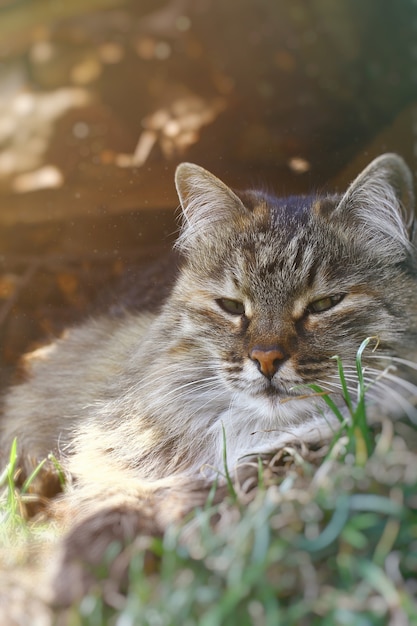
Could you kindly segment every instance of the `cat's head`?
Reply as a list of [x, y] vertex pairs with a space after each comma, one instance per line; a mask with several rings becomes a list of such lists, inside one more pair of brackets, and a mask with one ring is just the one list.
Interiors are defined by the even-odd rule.
[[184, 332], [188, 333], [212, 367], [218, 369], [226, 386], [249, 395], [275, 399], [301, 394], [302, 385], [318, 383], [331, 390], [337, 375], [336, 364], [332, 357], [339, 354], [350, 372], [360, 343], [367, 337], [377, 337], [380, 352], [399, 354], [416, 332], [417, 297], [414, 248], [410, 240], [414, 213], [411, 173], [403, 160], [395, 154], [386, 154], [373, 161], [354, 181], [344, 195], [277, 198], [261, 191], [234, 192], [216, 177], [199, 166], [184, 163], [177, 168], [176, 183], [183, 211], [183, 227], [177, 246], [186, 259], [173, 298], [180, 313]]

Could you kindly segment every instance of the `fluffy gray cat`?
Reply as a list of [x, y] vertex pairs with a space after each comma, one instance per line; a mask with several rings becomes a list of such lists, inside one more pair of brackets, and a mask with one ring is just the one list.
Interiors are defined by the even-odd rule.
[[68, 331], [64, 337], [26, 357], [27, 380], [11, 389], [4, 398], [0, 446], [5, 456], [13, 438], [17, 437], [21, 464], [26, 474], [51, 451], [75, 482], [61, 500], [71, 528], [66, 555], [81, 555], [96, 563], [111, 537], [133, 535], [143, 527], [162, 530], [202, 498], [190, 495], [223, 473], [224, 447], [231, 470], [246, 455], [272, 451], [292, 440], [321, 443], [340, 427], [321, 397], [311, 391], [309, 384], [320, 385], [343, 411], [344, 404], [334, 354], [342, 358], [348, 383], [355, 391], [355, 357], [362, 340], [373, 336], [375, 350], [367, 349], [363, 355], [370, 415], [413, 412], [415, 368], [408, 362], [415, 352], [417, 324], [416, 252], [412, 242], [413, 196], [410, 170], [398, 155], [386, 154], [373, 161], [354, 181], [344, 195], [278, 198], [258, 190], [236, 193], [203, 168], [185, 162], [177, 168], [176, 184], [183, 211], [183, 227], [177, 244], [182, 260], [178, 278], [162, 309], [154, 314], [129, 314], [122, 318], [100, 317]]

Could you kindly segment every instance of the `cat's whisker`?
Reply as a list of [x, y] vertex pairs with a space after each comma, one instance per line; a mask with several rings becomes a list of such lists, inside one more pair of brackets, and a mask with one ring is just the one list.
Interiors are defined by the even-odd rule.
[[[146, 389], [147, 396], [150, 400], [154, 398], [165, 401], [168, 396], [172, 402], [175, 398], [175, 394], [178, 394], [177, 398], [181, 398], [181, 392], [185, 389], [192, 389], [194, 393], [201, 389], [208, 389], [211, 387], [217, 391], [219, 379], [217, 375], [209, 376], [193, 379], [181, 384], [175, 385], [175, 381], [172, 381], [172, 376], [169, 380], [170, 384], [170, 388], [164, 391], [163, 398], [160, 394], [160, 385], [166, 387], [167, 380], [165, 371], [164, 374], [158, 377], [154, 377], [152, 381], [149, 381], [146, 385], [142, 386], [141, 381], [130, 388], [129, 393], [133, 396], [137, 393]], [[178, 368], [176, 368], [175, 373], [178, 374]], [[194, 371], [190, 368], [190, 373]], [[150, 391], [146, 388], [150, 387]], [[180, 379], [183, 380], [184, 376]]]
[[[411, 421], [417, 422], [417, 410], [414, 405], [401, 394], [391, 383], [411, 393], [412, 395], [417, 396], [417, 386], [409, 381], [397, 376], [392, 373], [396, 368], [392, 364], [388, 364], [383, 370], [369, 367], [364, 367], [364, 380], [367, 385], [366, 394], [367, 399], [371, 398], [380, 401], [380, 392], [381, 390], [395, 399], [395, 401], [399, 404]], [[401, 361], [405, 361], [403, 358]], [[406, 362], [408, 365], [410, 362]]]
[[[335, 388], [336, 392], [342, 395], [343, 395], [343, 389], [342, 385], [338, 376], [334, 375], [335, 376], [331, 376], [337, 381], [335, 382], [328, 381], [318, 382], [318, 384], [322, 385], [322, 384], [331, 386]], [[356, 392], [356, 387], [352, 385], [348, 384], [347, 383], [346, 387], [349, 392], [352, 393]], [[349, 382], [356, 382], [356, 380], [352, 380], [345, 379]]]
[[[396, 371], [396, 366], [389, 365], [383, 370], [379, 370], [375, 368], [366, 367], [363, 369], [365, 382], [369, 384], [369, 386], [374, 385], [379, 382], [391, 381], [415, 395], [417, 395], [417, 386], [413, 383], [400, 377], [391, 372]], [[392, 389], [392, 386], [386, 385], [385, 389]], [[347, 377], [349, 380], [349, 375]]]
[[218, 398], [222, 398], [223, 394], [222, 392], [218, 392], [218, 393], [214, 395], [210, 394], [210, 395], [207, 400], [207, 401], [202, 404], [199, 404], [197, 408], [186, 416], [189, 418], [192, 418], [198, 415], [204, 408], [212, 403]]
[[321, 397], [329, 395], [331, 392], [323, 390], [324, 391], [319, 392], [315, 392], [312, 390], [308, 393], [302, 394], [294, 396], [289, 396], [285, 398], [280, 399], [279, 402], [281, 404], [285, 404], [289, 402]]
[[[165, 386], [167, 380], [172, 380], [172, 374], [178, 375], [178, 366], [169, 371], [163, 370], [163, 373], [158, 377], [152, 376], [154, 377], [149, 376], [149, 380], [145, 379], [135, 382], [131, 389], [133, 393], [140, 391], [140, 392], [151, 388], [151, 392], [155, 392], [158, 393], [159, 386], [159, 382]], [[219, 380], [217, 375], [196, 377], [196, 368], [188, 368], [188, 372], [193, 375], [194, 379], [184, 384], [193, 384], [209, 380]], [[181, 369], [181, 380], [185, 379], [187, 374], [187, 370]]]
[[396, 363], [407, 366], [409, 368], [417, 371], [417, 363], [406, 359], [394, 356], [381, 355], [375, 354], [369, 354], [366, 359], [373, 359], [386, 361]]
[[[160, 379], [161, 382], [167, 379], [174, 374], [178, 374], [180, 368], [177, 363], [170, 366], [164, 367], [159, 377], [155, 377], [154, 372], [136, 381], [132, 388], [136, 390], [143, 390], [150, 386], [154, 389]], [[198, 371], [195, 367], [186, 367], [181, 365], [181, 378], [182, 378], [189, 373], [195, 376]], [[215, 371], [215, 369], [207, 367], [207, 369], [203, 370], [204, 374], [203, 378], [207, 376], [207, 371]]]
[[[384, 376], [387, 370], [369, 370], [368, 368], [364, 368], [362, 372], [363, 378], [370, 382], [374, 381], [383, 376]], [[358, 384], [359, 382], [358, 376], [356, 372], [349, 373], [344, 371], [344, 379], [347, 381], [353, 382]], [[374, 378], [368, 375], [368, 374], [375, 374]], [[335, 379], [339, 376], [334, 375]]]
[[233, 410], [237, 402], [238, 398], [238, 393], [236, 392], [234, 393], [233, 393], [230, 399], [227, 412], [230, 414], [231, 413], [233, 413]]
[[[357, 387], [358, 380], [356, 375], [353, 374], [345, 376], [346, 388], [349, 394], [353, 401], [357, 401], [358, 391], [358, 385]], [[376, 379], [367, 377], [369, 378], [365, 378], [365, 382], [369, 383], [369, 386], [366, 390], [366, 399], [373, 401], [378, 401], [379, 397], [377, 393], [372, 389], [372, 385], [375, 385]], [[331, 385], [337, 389], [338, 395], [343, 396], [343, 391], [341, 383], [339, 378], [336, 374], [330, 376], [339, 382], [332, 383], [328, 381], [326, 381], [328, 385]]]
[[363, 372], [372, 373], [378, 375], [384, 374], [385, 372], [396, 371], [397, 371], [397, 367], [391, 363], [385, 366], [384, 369], [372, 367], [369, 365], [364, 366], [363, 368]]
[[[390, 374], [386, 374], [384, 378], [381, 382], [384, 382], [384, 380], [390, 381], [394, 383], [398, 386], [408, 391], [417, 398], [417, 385], [400, 377]], [[386, 385], [386, 389], [392, 389], [392, 386]]]
[[[167, 392], [162, 398], [159, 394], [155, 393], [149, 396], [150, 404], [154, 404], [157, 406], [161, 404], [165, 405], [166, 399], [169, 397], [170, 402], [183, 401], [186, 399], [186, 395], [180, 390], [175, 388]], [[208, 394], [208, 392], [212, 393], [218, 391], [218, 385], [211, 383], [201, 384], [198, 386], [192, 388], [192, 398], [196, 400], [198, 399], [200, 393]], [[223, 392], [219, 392], [217, 396], [221, 396]], [[209, 396], [213, 399], [213, 395]], [[205, 404], [200, 407], [203, 408]]]
[[[393, 388], [392, 385], [387, 384], [387, 381], [397, 384], [398, 386], [415, 395], [417, 394], [417, 386], [412, 383], [392, 374], [392, 366], [388, 365], [384, 370], [380, 370], [368, 367], [364, 367], [364, 380], [367, 386], [366, 393], [366, 397], [367, 401], [380, 403], [381, 397], [381, 392], [394, 399], [411, 421], [417, 423], [417, 409], [400, 393]], [[350, 374], [344, 369], [345, 380], [351, 383], [358, 383], [357, 373], [352, 369]], [[348, 392], [354, 397], [357, 393], [357, 388], [347, 384]], [[338, 375], [335, 374], [331, 376], [338, 380]]]
[[[359, 382], [357, 376], [351, 375], [345, 375], [345, 382], [350, 384], [350, 389], [353, 390], [357, 390]], [[371, 378], [364, 375], [362, 379], [366, 382], [371, 382], [375, 380], [375, 378]]]
[[335, 388], [339, 391], [341, 389], [341, 385], [340, 380], [337, 376], [334, 376], [336, 382], [327, 379], [323, 380], [324, 379], [317, 379], [315, 383], [322, 387], [330, 386]]
[[[328, 396], [332, 395], [336, 395], [342, 398], [343, 396], [343, 390], [339, 379], [339, 382], [333, 382], [328, 380], [316, 379], [315, 383], [323, 390], [320, 392], [314, 392], [312, 391], [303, 395], [296, 396], [293, 398], [286, 399], [282, 402], [287, 402], [293, 399], [304, 399], [318, 397]], [[350, 394], [354, 395], [356, 392], [356, 387], [351, 386], [347, 385], [347, 389]]]
[[[173, 393], [189, 388], [196, 388], [201, 385], [215, 383], [219, 379], [215, 376], [205, 379], [203, 378], [199, 380], [188, 381], [188, 382], [176, 385], [171, 383], [170, 385], [171, 389], [169, 389], [164, 393], [164, 397], [170, 396]], [[158, 387], [148, 392], [150, 396], [154, 395], [159, 396]], [[157, 380], [154, 384], [158, 385]]]
[[[172, 395], [174, 393], [179, 392], [190, 387], [194, 387], [193, 391], [201, 386], [210, 386], [214, 382], [218, 382], [218, 376], [212, 376], [210, 377], [189, 381], [180, 385], [176, 385], [175, 387], [164, 394], [164, 400], [168, 396]], [[154, 393], [159, 395], [155, 389]]]
[[[365, 395], [366, 401], [375, 401], [377, 402], [381, 400], [377, 387], [381, 388], [385, 390], [392, 388], [384, 385], [384, 379], [386, 375], [386, 371], [380, 372], [381, 371], [376, 371], [377, 376], [370, 376], [364, 375], [363, 379], [366, 385], [365, 391], [366, 397]], [[347, 377], [348, 381], [356, 383], [356, 388], [348, 387], [351, 396], [358, 396], [358, 380], [356, 376], [351, 378]]]
[[400, 393], [393, 388], [389, 386], [388, 388], [381, 383], [379, 380], [376, 386], [380, 386], [383, 391], [391, 396], [393, 400], [397, 403], [406, 416], [415, 424], [417, 424], [417, 410], [415, 406], [410, 402]]

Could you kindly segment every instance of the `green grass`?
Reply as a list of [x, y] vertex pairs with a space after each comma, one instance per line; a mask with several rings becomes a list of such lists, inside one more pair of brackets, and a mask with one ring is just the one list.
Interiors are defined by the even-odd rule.
[[[162, 540], [152, 539], [148, 548], [160, 561], [156, 572], [149, 567], [142, 537], [126, 549], [130, 564], [129, 584], [125, 595], [97, 587], [66, 615], [67, 626], [253, 626], [397, 626], [417, 623], [417, 459], [415, 426], [401, 422], [382, 421], [379, 431], [369, 428], [366, 418], [366, 387], [363, 381], [361, 359], [366, 342], [357, 353], [358, 389], [357, 398], [350, 398], [345, 384], [344, 393], [351, 419], [347, 423], [341, 415], [340, 429], [332, 443], [320, 450], [287, 449], [278, 454], [253, 462], [252, 477], [259, 487], [249, 487], [247, 483], [230, 485], [229, 497], [216, 506], [211, 498], [205, 508], [197, 511], [182, 527], [170, 529]], [[13, 478], [15, 450], [11, 455], [8, 469], [2, 476], [1, 514], [8, 510], [11, 518], [21, 515], [17, 499], [25, 495], [16, 492]], [[225, 447], [225, 477], [231, 483]], [[343, 385], [343, 366], [338, 360], [339, 374]]]
[[17, 452], [17, 440], [15, 439], [12, 444], [10, 451], [8, 463], [0, 475], [0, 488], [2, 491], [0, 497], [0, 517], [2, 524], [1, 528], [15, 531], [18, 529], [27, 530], [27, 525], [25, 521], [24, 509], [25, 505], [30, 499], [28, 492], [30, 485], [42, 468], [44, 462], [40, 464], [27, 480], [25, 480], [22, 486], [18, 489], [16, 480], [18, 471], [17, 466], [18, 455]]
[[417, 460], [415, 456], [400, 455], [395, 441], [389, 451], [376, 449], [366, 467], [327, 460], [320, 468], [318, 480], [314, 464], [305, 461], [295, 464], [283, 481], [235, 502], [231, 499], [207, 510], [198, 511], [182, 532], [170, 531], [163, 540], [154, 542], [153, 551], [162, 557], [158, 574], [146, 575], [142, 553], [138, 551], [132, 560], [129, 591], [118, 606], [111, 606], [112, 600], [100, 594], [88, 596], [73, 611], [71, 625], [109, 624], [190, 625], [208, 626], [223, 625], [286, 625], [331, 626], [348, 624], [379, 625], [416, 623], [417, 615], [414, 581], [417, 575], [417, 517], [414, 480], [408, 480], [409, 463]]
[[41, 463], [19, 487], [17, 461], [18, 457], [17, 443], [15, 439], [10, 450], [8, 462], [0, 475], [0, 570], [32, 566], [32, 559], [35, 545], [47, 546], [57, 537], [57, 527], [55, 523], [39, 518], [29, 522], [26, 513], [26, 506], [37, 500], [37, 496], [28, 491], [47, 460]]
[[352, 400], [346, 380], [341, 358], [338, 356], [333, 357], [337, 362], [339, 378], [340, 379], [343, 399], [348, 411], [348, 419], [345, 418], [340, 410], [330, 396], [325, 394], [321, 387], [317, 385], [308, 385], [312, 390], [322, 396], [326, 404], [338, 419], [341, 425], [340, 430], [336, 435], [333, 443], [338, 442], [340, 434], [347, 436], [347, 451], [355, 455], [356, 463], [360, 465], [364, 465], [372, 453], [374, 446], [374, 439], [367, 421], [366, 408], [366, 395], [367, 387], [365, 384], [362, 363], [362, 356], [364, 351], [368, 346], [372, 340], [377, 342], [377, 338], [370, 337], [363, 341], [358, 350], [356, 357], [357, 391], [356, 401]]

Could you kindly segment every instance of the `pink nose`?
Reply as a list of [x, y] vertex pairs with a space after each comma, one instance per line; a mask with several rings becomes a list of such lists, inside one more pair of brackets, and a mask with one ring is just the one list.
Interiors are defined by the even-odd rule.
[[263, 347], [256, 346], [250, 350], [249, 355], [250, 359], [255, 362], [258, 368], [266, 378], [271, 379], [285, 360], [286, 360], [287, 356], [281, 348], [277, 346], [264, 348]]

